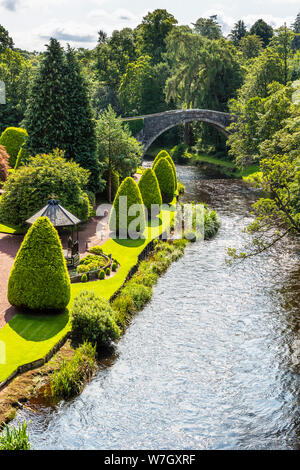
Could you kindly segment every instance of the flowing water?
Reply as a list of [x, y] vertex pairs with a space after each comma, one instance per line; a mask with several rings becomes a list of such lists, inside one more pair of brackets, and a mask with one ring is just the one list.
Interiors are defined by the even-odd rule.
[[299, 262], [292, 239], [259, 257], [250, 259], [235, 267], [229, 267], [224, 263], [225, 247], [242, 247], [246, 240], [240, 230], [249, 220], [249, 208], [256, 195], [237, 180], [208, 179], [195, 168], [178, 167], [178, 177], [186, 186], [186, 200], [205, 201], [217, 210], [223, 222], [219, 234], [211, 241], [189, 245], [182, 259], [173, 264], [154, 289], [153, 299], [135, 318], [117, 347], [117, 354], [105, 361], [94, 379], [79, 397], [68, 403], [62, 403], [55, 409], [39, 408], [40, 415], [26, 410], [19, 413], [17, 420], [28, 419], [32, 446], [36, 449], [294, 449], [300, 449], [299, 399], [300, 344], [299, 323]]

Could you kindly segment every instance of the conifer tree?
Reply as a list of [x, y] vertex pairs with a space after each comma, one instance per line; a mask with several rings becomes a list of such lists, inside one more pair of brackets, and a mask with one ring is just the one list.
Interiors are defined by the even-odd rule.
[[151, 168], [147, 168], [143, 174], [139, 182], [139, 186], [144, 204], [147, 209], [149, 218], [152, 214], [152, 206], [155, 205], [162, 206], [162, 200], [161, 193], [158, 181], [156, 176], [154, 172]]
[[37, 310], [59, 310], [63, 309], [68, 305], [70, 298], [70, 281], [60, 239], [56, 230], [50, 221], [47, 217], [39, 217], [31, 227], [27, 233], [16, 257], [10, 275], [8, 286], [8, 300], [12, 305]]

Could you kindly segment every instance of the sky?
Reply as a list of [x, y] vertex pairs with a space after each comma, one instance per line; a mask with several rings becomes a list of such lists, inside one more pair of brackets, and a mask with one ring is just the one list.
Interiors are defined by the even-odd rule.
[[74, 47], [93, 48], [96, 44], [99, 30], [101, 29], [111, 34], [113, 30], [137, 26], [148, 12], [158, 8], [163, 8], [175, 16], [179, 24], [186, 24], [190, 25], [200, 17], [207, 17], [217, 13], [219, 22], [222, 26], [224, 35], [227, 35], [236, 21], [242, 18], [249, 27], [258, 19], [262, 18], [274, 27], [279, 27], [285, 22], [289, 25], [294, 22], [296, 16], [300, 11], [300, 0], [251, 0], [247, 2], [243, 0], [225, 0], [216, 2], [204, 0], [79, 0], [0, 0], [0, 22], [9, 32], [17, 48], [42, 51], [51, 36], [61, 41], [63, 45], [70, 44]]

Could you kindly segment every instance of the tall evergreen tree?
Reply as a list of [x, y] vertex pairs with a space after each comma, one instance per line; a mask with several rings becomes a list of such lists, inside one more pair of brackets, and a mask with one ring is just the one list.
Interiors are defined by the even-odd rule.
[[99, 188], [99, 168], [96, 156], [96, 142], [95, 131], [86, 86], [73, 52], [69, 48], [67, 56], [57, 40], [52, 38], [47, 48], [44, 59], [39, 67], [30, 92], [24, 123], [29, 135], [26, 146], [31, 154], [50, 153], [56, 148], [66, 151], [66, 158], [72, 158], [83, 167], [91, 171], [90, 188], [96, 192]]
[[238, 46], [242, 38], [246, 36], [247, 32], [247, 30], [245, 24], [243, 20], [239, 20], [234, 26], [230, 34], [230, 37], [233, 42], [235, 46]]
[[300, 49], [300, 13], [298, 13], [295, 21], [292, 26], [293, 32], [296, 34], [294, 38], [293, 37], [292, 46], [295, 51], [296, 50]]
[[99, 188], [99, 162], [96, 153], [97, 144], [96, 137], [95, 125], [93, 120], [92, 109], [90, 104], [88, 95], [87, 84], [81, 72], [80, 66], [73, 50], [69, 46], [66, 55], [67, 60], [66, 67], [66, 93], [68, 97], [68, 116], [69, 132], [66, 141], [66, 146], [65, 148], [67, 157], [74, 159], [82, 167], [91, 171], [90, 182], [90, 186], [92, 190], [96, 191], [103, 188]]
[[68, 118], [69, 113], [68, 98], [66, 91], [66, 69], [64, 52], [58, 41], [52, 38], [47, 48], [44, 59], [39, 67], [31, 88], [27, 108], [25, 114], [24, 124], [29, 136], [27, 143], [27, 147], [32, 155], [43, 153], [50, 153], [54, 148], [66, 149], [67, 137], [70, 132]]
[[273, 35], [273, 28], [269, 25], [262, 19], [258, 19], [253, 25], [250, 30], [250, 34], [252, 35], [256, 34], [258, 36], [262, 39], [264, 47], [267, 47]]

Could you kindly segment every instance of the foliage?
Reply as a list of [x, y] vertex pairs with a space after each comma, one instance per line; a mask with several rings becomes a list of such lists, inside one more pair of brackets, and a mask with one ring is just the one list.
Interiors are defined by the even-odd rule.
[[138, 133], [143, 129], [144, 125], [144, 119], [133, 119], [135, 120], [122, 121], [126, 124], [128, 124], [129, 129], [133, 136], [137, 136]]
[[69, 362], [63, 362], [61, 369], [52, 376], [50, 383], [51, 391], [51, 395], [56, 398], [70, 399], [80, 394], [85, 384], [90, 381], [97, 369], [96, 348], [89, 343], [85, 342], [84, 344], [75, 350], [75, 354]]
[[9, 156], [5, 148], [1, 144], [0, 146], [0, 181], [2, 182], [6, 181], [7, 177], [8, 177], [9, 163]]
[[130, 116], [148, 114], [162, 111], [166, 109], [164, 93], [164, 88], [165, 82], [169, 73], [168, 67], [156, 66], [155, 68], [151, 63], [151, 56], [144, 55], [139, 57], [136, 61], [132, 62], [127, 65], [126, 71], [122, 78], [119, 90], [119, 97], [120, 103], [124, 111], [125, 115]]
[[86, 273], [84, 273], [81, 278], [81, 282], [84, 283], [88, 282], [88, 277]]
[[230, 38], [233, 42], [235, 46], [239, 46], [240, 43], [242, 39], [246, 37], [247, 33], [246, 25], [245, 24], [243, 20], [239, 20], [234, 26], [229, 36]]
[[105, 274], [104, 270], [101, 270], [99, 273], [99, 280], [104, 280], [105, 278]]
[[8, 450], [10, 451], [15, 450], [22, 451], [26, 450], [30, 450], [31, 446], [30, 447], [29, 436], [27, 430], [27, 425], [25, 421], [24, 423], [17, 428], [13, 426], [9, 427], [5, 424], [5, 430], [0, 436], [0, 450]]
[[243, 37], [240, 41], [239, 44], [239, 48], [242, 52], [245, 59], [252, 59], [258, 57], [261, 53], [263, 49], [263, 45], [261, 37], [260, 37], [255, 34], [254, 35], [248, 34], [249, 35]]
[[127, 126], [124, 126], [121, 118], [116, 116], [116, 114], [110, 106], [101, 116], [97, 124], [98, 157], [103, 169], [108, 172], [108, 199], [110, 203], [112, 199], [112, 172], [116, 171], [120, 174], [122, 178], [129, 176], [136, 170], [142, 155], [142, 147], [131, 134]]
[[70, 299], [70, 281], [60, 239], [56, 230], [47, 217], [41, 217], [31, 226], [24, 239], [16, 257], [9, 277], [7, 297], [10, 303], [15, 306], [28, 308], [38, 310], [60, 310], [66, 307]]
[[140, 55], [148, 55], [152, 58], [153, 64], [162, 63], [163, 55], [166, 51], [166, 39], [168, 35], [174, 28], [177, 23], [177, 21], [172, 14], [168, 13], [165, 9], [157, 9], [152, 12], [149, 12], [143, 19], [141, 25], [138, 26], [137, 31], [137, 35], [138, 47]]
[[5, 146], [6, 150], [10, 157], [9, 161], [10, 167], [14, 168], [20, 148], [21, 148], [28, 134], [25, 129], [10, 127], [9, 126], [2, 134], [0, 138], [0, 145]]
[[9, 33], [1, 24], [0, 27], [0, 53], [4, 52], [7, 49], [13, 49], [14, 45], [14, 43], [12, 39], [9, 35]]
[[158, 181], [156, 175], [152, 169], [148, 168], [142, 175], [138, 185], [142, 196], [143, 202], [148, 212], [148, 216], [150, 217], [153, 215], [151, 209], [153, 204], [159, 206], [158, 212], [160, 211], [160, 207], [162, 204], [162, 198]]
[[252, 26], [250, 30], [250, 34], [259, 36], [262, 40], [264, 47], [266, 47], [269, 43], [273, 35], [273, 28], [269, 25], [262, 19], [258, 19]]
[[26, 145], [31, 155], [42, 153], [52, 152], [57, 147], [65, 151], [68, 159], [73, 158], [84, 167], [91, 170], [91, 179], [89, 183], [89, 189], [96, 191], [99, 187], [99, 171], [98, 162], [95, 156], [96, 145], [94, 124], [92, 120], [92, 115], [88, 99], [87, 87], [73, 52], [69, 48], [67, 55], [56, 39], [51, 39], [40, 65], [37, 71], [31, 88], [25, 116], [24, 123], [29, 135]]
[[28, 162], [30, 155], [25, 142], [20, 148], [18, 153], [14, 169], [16, 170], [22, 165], [28, 163]]
[[244, 259], [251, 256], [257, 255], [276, 243], [290, 232], [300, 233], [300, 176], [299, 161], [294, 161], [287, 155], [275, 155], [270, 158], [266, 158], [261, 161], [260, 166], [261, 172], [257, 175], [256, 184], [265, 192], [266, 196], [261, 198], [253, 204], [253, 211], [256, 219], [246, 227], [245, 231], [253, 236], [252, 244], [249, 246], [247, 251], [242, 251], [238, 252], [235, 248], [229, 248], [228, 253], [232, 259]]
[[68, 162], [63, 158], [64, 153], [57, 150], [53, 154], [45, 155], [40, 155], [30, 158], [28, 166], [22, 166], [10, 176], [4, 185], [5, 192], [0, 200], [0, 213], [1, 221], [13, 225], [23, 225], [28, 218], [33, 215], [44, 206], [52, 195], [56, 197], [64, 207], [83, 221], [87, 221], [91, 209], [87, 194], [83, 191], [88, 182], [89, 171], [83, 169], [74, 162]]
[[106, 276], [110, 276], [111, 272], [110, 268], [107, 268], [105, 272]]
[[1, 106], [0, 123], [0, 133], [4, 131], [6, 127], [18, 126], [23, 119], [26, 107], [26, 103], [28, 96], [28, 90], [33, 68], [30, 62], [19, 52], [7, 48], [4, 52], [0, 53], [0, 80], [5, 83], [6, 91], [6, 106]]
[[[141, 193], [139, 188], [135, 181], [131, 177], [127, 177], [120, 186], [114, 201], [110, 216], [109, 225], [111, 230], [116, 230], [116, 232], [123, 235], [127, 234], [131, 224], [136, 218], [138, 213], [140, 221], [136, 229], [140, 237], [142, 236], [146, 225], [144, 207]], [[138, 212], [133, 214], [130, 210], [130, 209], [134, 205]], [[122, 202], [119, 201], [122, 196]], [[123, 198], [124, 196], [128, 199]]]
[[292, 41], [292, 48], [295, 50], [299, 50], [300, 48], [300, 13], [298, 13], [294, 23], [293, 23], [292, 27], [295, 34], [295, 35]]
[[98, 255], [103, 253], [103, 250], [101, 246], [94, 246], [95, 247], [91, 247], [89, 250], [90, 252], [95, 254]]
[[218, 24], [217, 19], [217, 15], [213, 15], [208, 18], [200, 18], [195, 22], [197, 23], [193, 23], [195, 33], [200, 34], [200, 35], [212, 40], [216, 39], [220, 39], [222, 37], [222, 33], [221, 26]]
[[74, 340], [81, 343], [85, 341], [88, 341], [99, 346], [107, 345], [113, 340], [117, 339], [120, 335], [120, 331], [114, 320], [114, 312], [108, 301], [96, 295], [95, 292], [84, 290], [75, 298], [71, 313], [71, 320], [72, 336]]
[[175, 184], [174, 171], [172, 167], [167, 158], [160, 158], [157, 162], [153, 168], [157, 178], [159, 185], [163, 203], [170, 203], [173, 199], [176, 188]]

